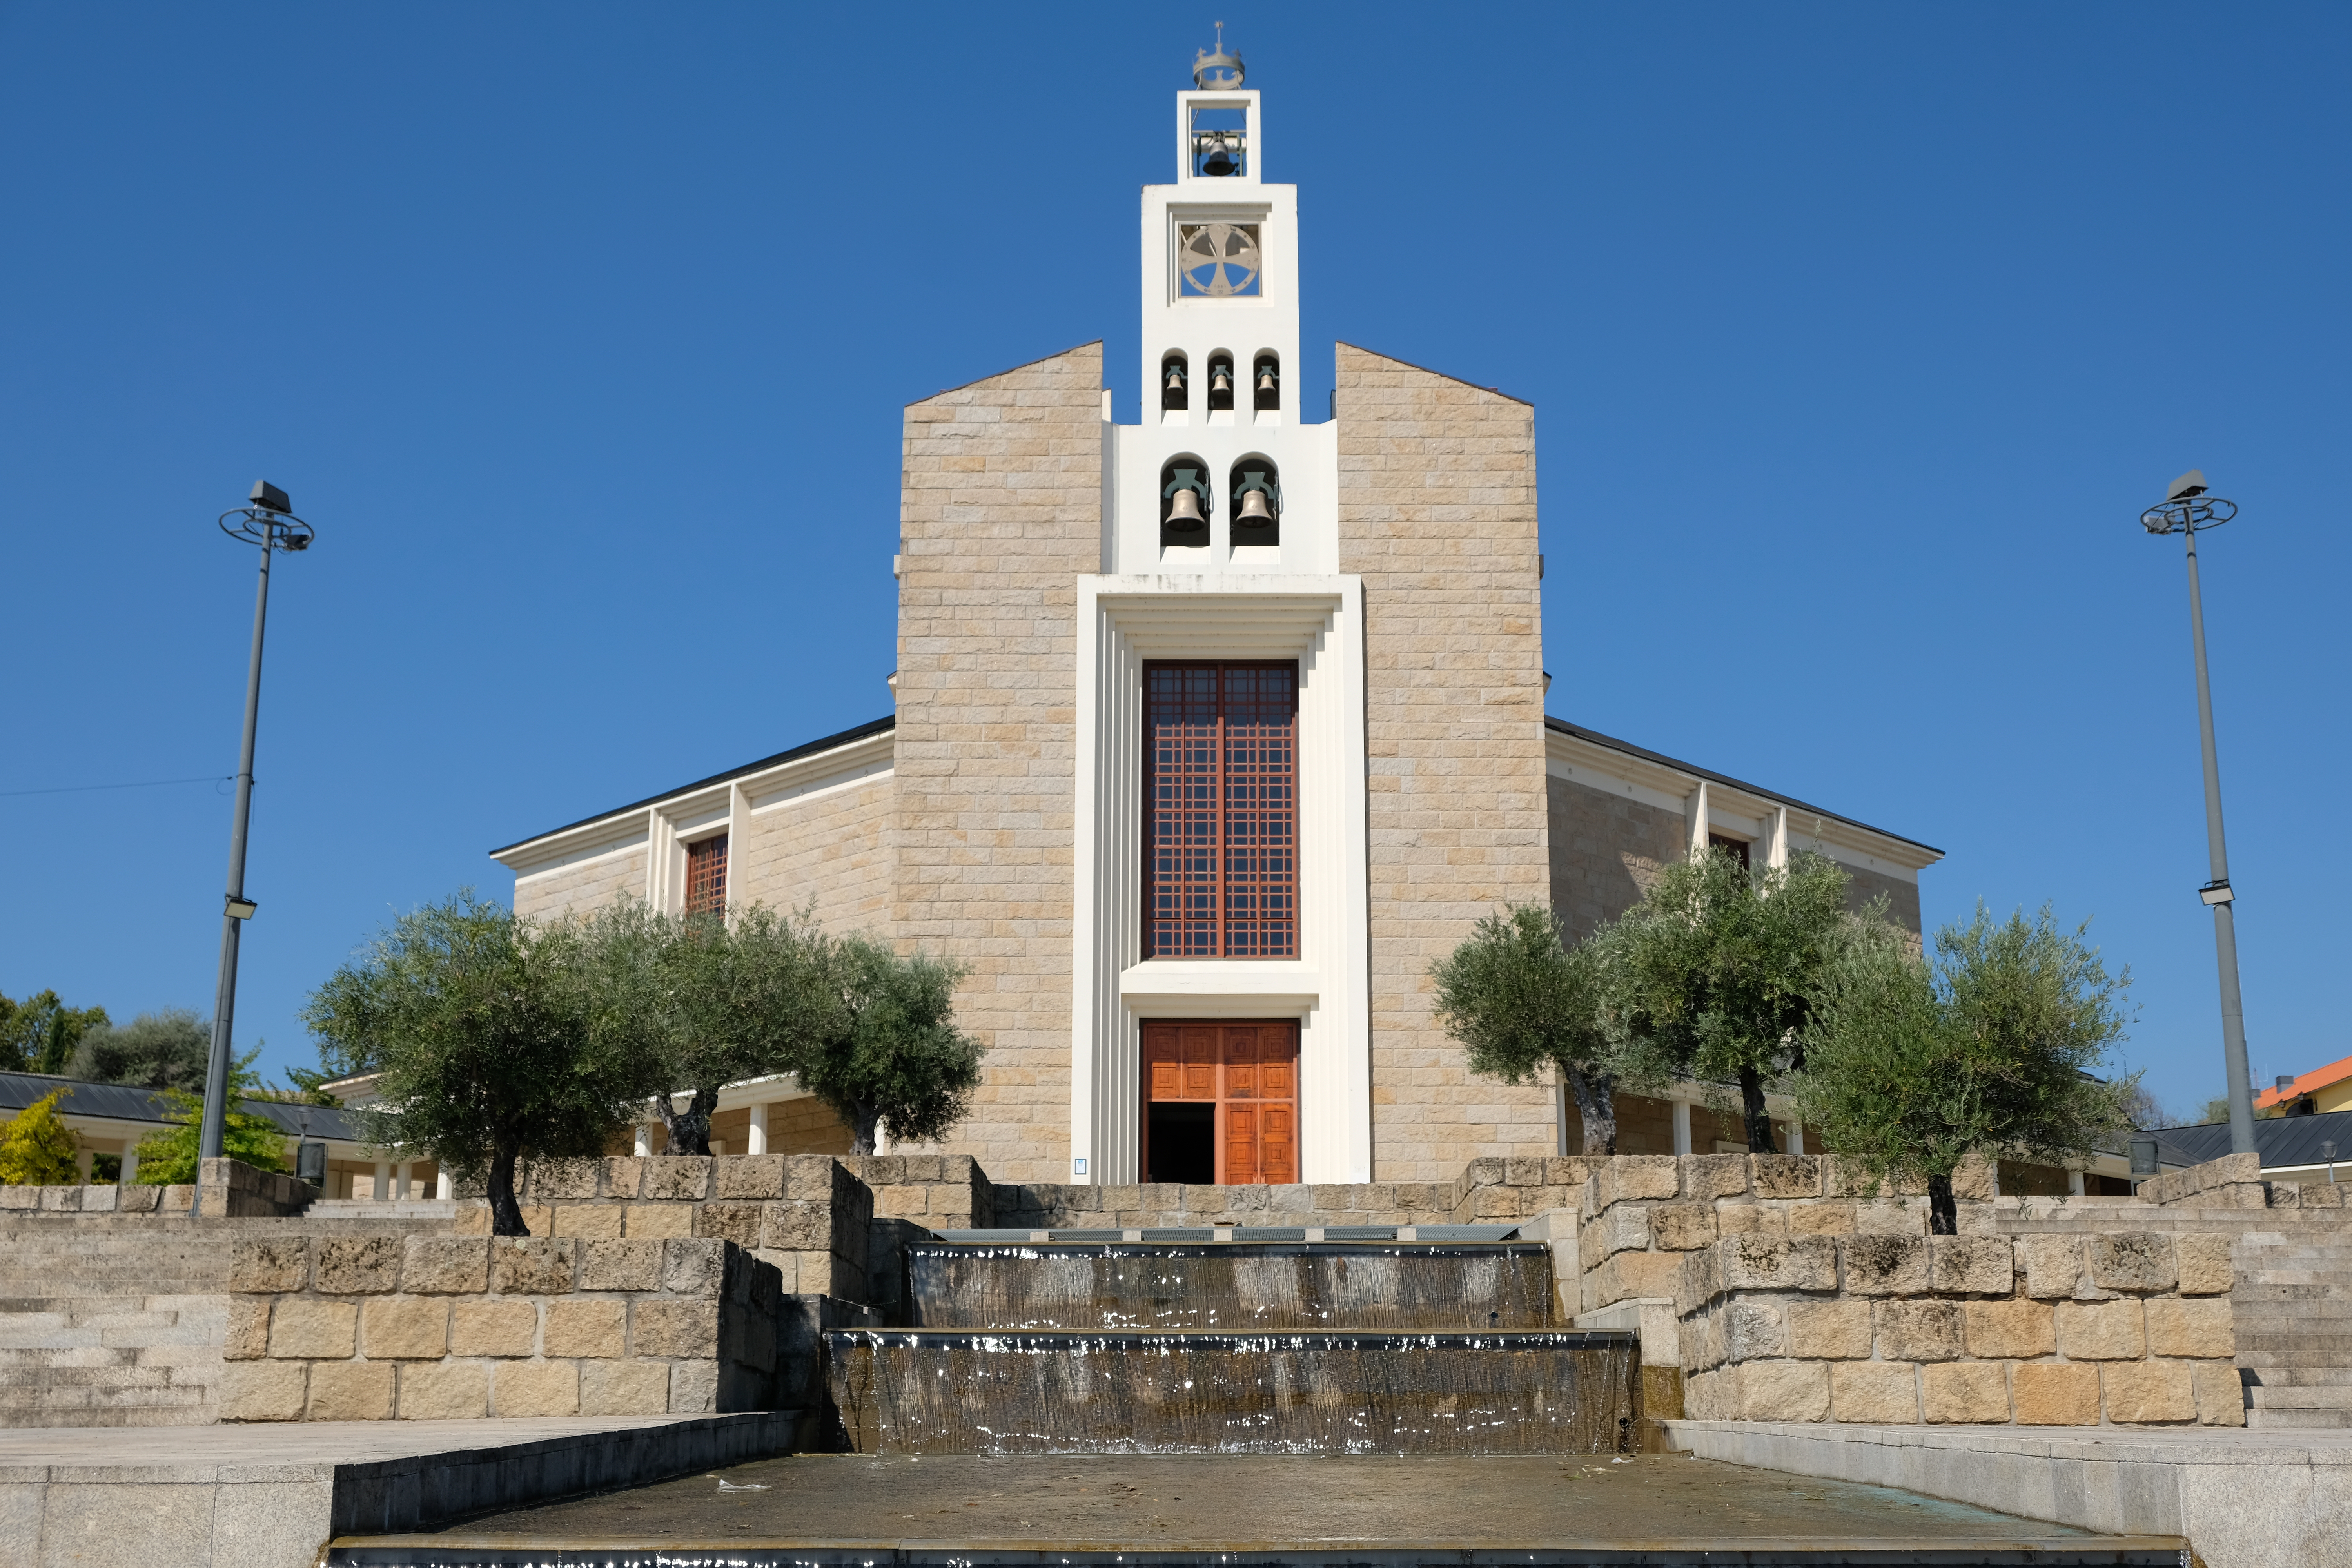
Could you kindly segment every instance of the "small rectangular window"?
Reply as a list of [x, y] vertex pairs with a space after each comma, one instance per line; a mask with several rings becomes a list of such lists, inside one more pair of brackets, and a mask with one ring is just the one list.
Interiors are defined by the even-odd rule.
[[724, 915], [726, 908], [726, 889], [729, 839], [725, 834], [688, 845], [686, 886], [685, 913], [690, 915], [709, 913]]
[[1730, 856], [1744, 869], [1750, 869], [1750, 846], [1747, 840], [1710, 832], [1707, 837], [1709, 850], [1719, 850]]

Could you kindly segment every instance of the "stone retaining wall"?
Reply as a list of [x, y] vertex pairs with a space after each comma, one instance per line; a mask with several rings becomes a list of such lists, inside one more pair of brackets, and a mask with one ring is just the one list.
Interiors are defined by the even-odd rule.
[[0, 1210], [52, 1214], [100, 1214], [191, 1215], [197, 1192], [203, 1192], [202, 1216], [208, 1218], [276, 1217], [301, 1214], [317, 1197], [319, 1190], [285, 1173], [264, 1171], [236, 1159], [219, 1158], [200, 1162], [199, 1184], [85, 1184], [0, 1186]]
[[778, 1324], [785, 1320], [778, 1271], [727, 1239], [692, 1238], [690, 1237], [262, 1237], [232, 1241], [221, 1415], [226, 1421], [314, 1421], [710, 1413], [777, 1407]]

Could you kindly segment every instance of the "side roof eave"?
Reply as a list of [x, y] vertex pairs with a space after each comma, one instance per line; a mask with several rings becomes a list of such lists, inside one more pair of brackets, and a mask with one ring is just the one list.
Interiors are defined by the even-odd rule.
[[1927, 864], [1944, 858], [1943, 850], [1745, 781], [1659, 753], [1547, 714], [1545, 721], [1548, 730], [1707, 782], [1718, 784], [1859, 831], [1909, 847], [1927, 857]]
[[895, 727], [895, 713], [753, 762], [563, 826], [530, 836], [524, 839], [488, 851], [492, 858], [499, 858], [567, 833], [626, 816], [667, 800], [727, 783], [892, 731]]

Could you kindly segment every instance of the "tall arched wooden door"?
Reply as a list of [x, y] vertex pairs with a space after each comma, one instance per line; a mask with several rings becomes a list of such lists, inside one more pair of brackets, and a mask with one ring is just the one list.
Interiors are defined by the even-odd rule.
[[1298, 1182], [1297, 1134], [1298, 1026], [1296, 1022], [1148, 1022], [1143, 1025], [1143, 1179], [1148, 1182], [1289, 1184]]

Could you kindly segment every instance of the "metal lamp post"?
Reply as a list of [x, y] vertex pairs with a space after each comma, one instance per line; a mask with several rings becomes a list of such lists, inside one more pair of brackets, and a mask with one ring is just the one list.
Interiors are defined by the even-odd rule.
[[2197, 531], [2220, 526], [2236, 517], [2235, 503], [2209, 494], [2202, 471], [2189, 470], [2172, 482], [2164, 503], [2143, 511], [2139, 521], [2151, 534], [2180, 533], [2185, 536], [2195, 670], [2200, 730], [2210, 878], [2198, 891], [2214, 915], [2232, 1152], [2256, 1152], [2249, 1065], [2244, 1037], [2233, 920], [2233, 894], [2229, 878], [2195, 541]]
[[[288, 494], [265, 481], [255, 483], [247, 507], [222, 513], [217, 523], [229, 537], [260, 546], [258, 583], [239, 766], [237, 773], [219, 972], [200, 1137], [200, 1161], [222, 1155], [232, 1053], [232, 1029], [241, 923], [254, 915], [257, 906], [245, 893], [245, 870], [267, 606], [272, 552], [306, 551], [314, 538], [314, 529], [291, 513]], [[194, 1204], [202, 1208], [201, 1165]]]

